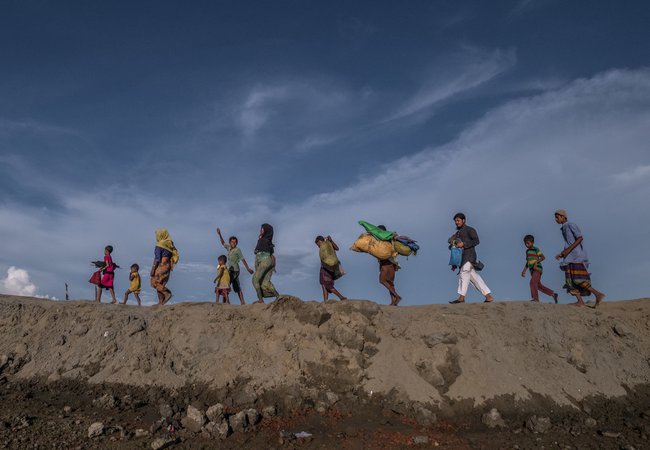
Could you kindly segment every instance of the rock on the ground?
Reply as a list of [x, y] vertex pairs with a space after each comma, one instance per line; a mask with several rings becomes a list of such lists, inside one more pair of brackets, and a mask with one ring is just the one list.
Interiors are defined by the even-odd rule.
[[625, 337], [631, 333], [630, 329], [625, 324], [618, 322], [620, 323], [617, 323], [612, 327], [615, 334], [620, 337]]
[[169, 418], [173, 416], [173, 411], [172, 407], [168, 404], [161, 404], [159, 407], [159, 413], [162, 418]]
[[170, 447], [176, 443], [176, 439], [174, 438], [169, 438], [161, 437], [153, 440], [151, 444], [151, 448], [154, 450], [161, 450]]
[[429, 439], [428, 436], [414, 436], [412, 442], [413, 440], [413, 444], [418, 445], [427, 444], [429, 443]]
[[191, 431], [196, 433], [200, 432], [202, 428], [206, 422], [206, 418], [204, 412], [196, 408], [191, 405], [189, 405], [187, 409], [187, 415], [181, 421], [183, 427]]
[[327, 400], [330, 405], [334, 405], [335, 404], [339, 401], [339, 397], [336, 393], [329, 391], [325, 394]]
[[224, 439], [230, 435], [232, 431], [229, 424], [227, 420], [222, 419], [222, 421], [217, 423], [218, 422], [210, 422], [205, 426], [205, 430], [214, 438]]
[[217, 423], [223, 419], [224, 415], [224, 409], [225, 411], [224, 405], [219, 403], [209, 407], [206, 412], [206, 415], [209, 421]]
[[526, 428], [534, 433], [546, 433], [551, 427], [551, 421], [549, 417], [539, 417], [533, 414], [526, 422]]
[[111, 409], [116, 407], [117, 405], [117, 400], [113, 395], [109, 394], [104, 394], [104, 395], [94, 400], [93, 399], [93, 404], [101, 408], [107, 409]]
[[489, 412], [482, 415], [481, 420], [483, 424], [490, 428], [503, 427], [507, 427], [500, 413], [496, 408], [492, 408]]
[[265, 417], [273, 417], [277, 415], [277, 410], [276, 406], [272, 405], [271, 405], [264, 407], [262, 410], [262, 416]]
[[229, 422], [230, 426], [234, 432], [242, 432], [246, 431], [247, 425], [247, 417], [245, 411], [241, 411], [229, 417]]
[[429, 426], [433, 424], [437, 421], [437, 416], [430, 410], [421, 405], [416, 405], [414, 408], [415, 414], [415, 418], [420, 425], [425, 426]]
[[252, 426], [256, 425], [261, 419], [262, 418], [260, 414], [257, 410], [253, 408], [249, 408], [249, 409], [244, 410], [247, 420], [248, 424]]
[[597, 421], [594, 419], [590, 417], [589, 417], [585, 419], [584, 424], [586, 427], [593, 428], [597, 426]]
[[136, 429], [134, 432], [134, 438], [139, 439], [144, 437], [149, 436], [150, 433], [146, 430], [142, 429]]
[[88, 438], [92, 438], [100, 436], [104, 433], [104, 424], [101, 422], [96, 422], [92, 424], [91, 424], [89, 428], [88, 429]]

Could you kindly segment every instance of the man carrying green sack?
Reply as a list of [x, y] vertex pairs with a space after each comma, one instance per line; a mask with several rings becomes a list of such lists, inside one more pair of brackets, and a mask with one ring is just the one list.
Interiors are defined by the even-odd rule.
[[344, 275], [339, 261], [336, 252], [339, 248], [329, 235], [326, 239], [322, 236], [316, 236], [315, 243], [319, 248], [319, 256], [321, 261], [321, 265], [319, 278], [322, 289], [324, 302], [329, 300], [329, 293], [333, 293], [341, 300], [347, 300], [334, 286], [334, 281]]

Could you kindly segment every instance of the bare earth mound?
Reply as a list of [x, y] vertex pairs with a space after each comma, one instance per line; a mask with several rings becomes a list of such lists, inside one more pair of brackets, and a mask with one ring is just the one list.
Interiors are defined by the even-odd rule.
[[[425, 434], [444, 422], [488, 429], [480, 423], [481, 414], [497, 406], [509, 430], [533, 430], [523, 425], [528, 415], [585, 414], [585, 405], [629, 398], [650, 385], [650, 301], [607, 302], [598, 309], [515, 302], [490, 304], [436, 305], [394, 308], [365, 301], [318, 303], [287, 297], [268, 305], [229, 306], [210, 303], [186, 303], [157, 308], [71, 302], [0, 296], [0, 381], [17, 387], [32, 383], [64, 390], [75, 384], [95, 393], [109, 385], [115, 390], [133, 388], [132, 396], [155, 390], [180, 402], [170, 416], [185, 417], [185, 404], [195, 401], [199, 410], [219, 401], [233, 413], [243, 408], [276, 408], [283, 417], [309, 408], [322, 415], [368, 409], [368, 416], [397, 415], [424, 433], [419, 446], [433, 445], [434, 437]], [[489, 443], [452, 441], [448, 444], [455, 448], [479, 447], [492, 448]], [[278, 419], [267, 418], [249, 427], [260, 432]], [[284, 436], [277, 445], [294, 445], [297, 439]], [[194, 432], [199, 440], [210, 432], [200, 428]], [[417, 445], [411, 440], [392, 442], [397, 446]], [[640, 443], [648, 435], [645, 427], [637, 433]], [[606, 438], [611, 431], [593, 430]], [[4, 400], [18, 401], [4, 393]], [[180, 438], [175, 445], [189, 445]], [[644, 421], [643, 411], [634, 411]], [[317, 439], [300, 445], [315, 445]], [[12, 417], [4, 420], [12, 428]], [[7, 446], [19, 444], [5, 439]], [[435, 443], [445, 446], [442, 437]], [[108, 439], [105, 431], [99, 439]]]

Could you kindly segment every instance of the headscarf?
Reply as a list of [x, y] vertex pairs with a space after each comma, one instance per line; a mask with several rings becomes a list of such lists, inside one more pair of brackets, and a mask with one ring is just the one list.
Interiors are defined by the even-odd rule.
[[179, 253], [170, 237], [168, 230], [165, 228], [160, 228], [155, 231], [156, 241], [156, 246], [162, 248], [171, 252], [172, 254], [171, 261], [173, 265], [177, 264], [179, 260]]
[[273, 235], [273, 227], [269, 224], [265, 223], [261, 225], [262, 231], [262, 236], [258, 240], [257, 244], [255, 248], [255, 253], [262, 252], [266, 252], [273, 255], [274, 248], [274, 244], [272, 243]]

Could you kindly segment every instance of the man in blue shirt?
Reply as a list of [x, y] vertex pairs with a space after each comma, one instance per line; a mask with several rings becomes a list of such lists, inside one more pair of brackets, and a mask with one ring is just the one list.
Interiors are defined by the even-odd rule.
[[557, 223], [561, 225], [561, 230], [565, 244], [565, 249], [556, 256], [556, 260], [562, 260], [561, 266], [565, 273], [565, 287], [568, 293], [575, 296], [577, 300], [575, 306], [585, 306], [582, 296], [594, 294], [596, 298], [595, 308], [604, 300], [605, 295], [592, 287], [589, 270], [589, 263], [586, 251], [583, 246], [583, 236], [579, 228], [576, 224], [569, 222], [566, 210], [560, 209], [555, 212], [555, 219]]

